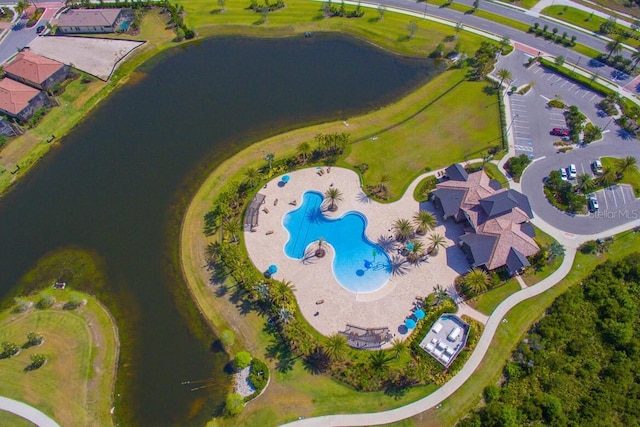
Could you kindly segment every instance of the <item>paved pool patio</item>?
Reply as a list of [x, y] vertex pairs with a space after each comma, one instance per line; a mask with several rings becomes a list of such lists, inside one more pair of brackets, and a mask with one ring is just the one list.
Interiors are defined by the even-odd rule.
[[[359, 176], [351, 170], [333, 167], [329, 169], [323, 167], [324, 174], [320, 175], [317, 168], [308, 168], [289, 173], [290, 181], [283, 185], [279, 175], [258, 192], [266, 197], [261, 209], [255, 231], [245, 231], [245, 240], [250, 259], [260, 271], [266, 271], [271, 264], [277, 265], [278, 271], [273, 275], [274, 279], [291, 281], [295, 288], [295, 294], [302, 313], [312, 326], [326, 336], [345, 329], [347, 324], [368, 328], [388, 327], [396, 337], [407, 337], [402, 334], [404, 321], [410, 313], [417, 296], [423, 297], [432, 292], [435, 284], [449, 289], [456, 276], [467, 271], [469, 265], [463, 253], [455, 244], [463, 228], [449, 220], [446, 227], [430, 202], [419, 204], [413, 197], [414, 188], [422, 177], [415, 180], [400, 199], [392, 203], [382, 204], [369, 199], [362, 190]], [[326, 245], [327, 255], [322, 258], [312, 257], [304, 261], [290, 258], [283, 251], [288, 238], [288, 233], [281, 222], [287, 213], [298, 208], [306, 191], [314, 190], [323, 193], [332, 186], [342, 191], [343, 197], [336, 212], [324, 212], [328, 217], [339, 217], [350, 211], [359, 211], [367, 217], [368, 225], [365, 233], [371, 241], [389, 240], [389, 236], [393, 235], [392, 224], [399, 218], [410, 219], [420, 209], [433, 211], [438, 219], [438, 224], [434, 232], [444, 235], [447, 240], [447, 247], [417, 266], [408, 263], [406, 274], [392, 275], [386, 285], [373, 293], [354, 293], [342, 287], [334, 277], [332, 270], [334, 254], [330, 245]], [[428, 247], [428, 234], [422, 238]], [[397, 251], [387, 252], [390, 256]]]

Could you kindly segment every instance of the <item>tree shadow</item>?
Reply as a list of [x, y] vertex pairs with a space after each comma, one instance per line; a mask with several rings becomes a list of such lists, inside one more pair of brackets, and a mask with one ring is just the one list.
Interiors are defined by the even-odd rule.
[[222, 13], [224, 10], [220, 8], [215, 8], [209, 11], [210, 14], [215, 15]]
[[318, 347], [309, 357], [303, 360], [303, 365], [305, 370], [313, 375], [319, 375], [325, 373], [330, 365], [330, 361], [328, 356]]
[[391, 271], [394, 276], [402, 276], [406, 275], [409, 271], [409, 266], [405, 258], [398, 255], [393, 255], [391, 258]]
[[209, 348], [209, 350], [213, 353], [221, 353], [225, 351], [222, 343], [220, 339], [215, 339], [211, 344]]
[[397, 247], [397, 244], [393, 236], [387, 235], [380, 235], [377, 240], [376, 243], [383, 249], [387, 252], [389, 253], [395, 251]]
[[356, 197], [357, 201], [361, 203], [370, 203], [371, 201], [371, 197], [365, 193], [361, 191], [356, 195]]
[[619, 128], [616, 132], [618, 136], [619, 137], [624, 140], [628, 141], [635, 140], [635, 136], [625, 130], [621, 128]]
[[411, 39], [409, 35], [401, 35], [397, 37], [397, 42], [405, 42]]

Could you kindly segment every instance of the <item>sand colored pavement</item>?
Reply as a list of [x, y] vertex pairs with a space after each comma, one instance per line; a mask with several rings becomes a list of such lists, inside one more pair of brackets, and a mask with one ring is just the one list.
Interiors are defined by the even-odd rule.
[[[260, 271], [266, 271], [272, 263], [278, 266], [274, 279], [291, 281], [295, 288], [295, 295], [302, 313], [312, 326], [325, 336], [345, 329], [347, 324], [363, 327], [387, 327], [398, 337], [403, 337], [405, 318], [410, 314], [416, 296], [423, 297], [431, 293], [436, 284], [449, 288], [456, 276], [467, 271], [469, 265], [463, 253], [454, 243], [462, 230], [461, 226], [448, 220], [446, 228], [437, 214], [438, 226], [433, 232], [443, 234], [447, 239], [447, 248], [439, 250], [439, 254], [418, 265], [406, 264], [406, 273], [391, 276], [387, 284], [377, 291], [370, 293], [354, 293], [341, 286], [334, 276], [332, 269], [334, 254], [329, 244], [326, 257], [320, 258], [313, 257], [304, 261], [288, 257], [283, 250], [289, 236], [282, 223], [284, 215], [300, 206], [305, 192], [311, 190], [324, 192], [333, 186], [342, 192], [344, 201], [338, 202], [338, 212], [324, 212], [327, 216], [337, 218], [350, 211], [358, 211], [365, 215], [369, 221], [365, 234], [372, 242], [388, 242], [393, 234], [392, 225], [395, 220], [402, 218], [410, 219], [420, 209], [434, 211], [431, 203], [423, 203], [421, 207], [413, 198], [413, 190], [418, 178], [399, 201], [386, 204], [376, 202], [367, 197], [361, 188], [359, 177], [354, 171], [335, 167], [328, 169], [323, 167], [324, 174], [320, 175], [315, 167], [289, 173], [290, 181], [282, 186], [281, 175], [269, 182], [259, 193], [267, 196], [259, 214], [259, 223], [254, 232], [245, 231], [247, 250], [252, 261]], [[394, 242], [388, 252], [390, 256], [396, 254], [399, 244]], [[422, 239], [428, 247], [427, 233]], [[311, 242], [310, 248], [317, 247]], [[296, 205], [291, 204], [295, 199]]]

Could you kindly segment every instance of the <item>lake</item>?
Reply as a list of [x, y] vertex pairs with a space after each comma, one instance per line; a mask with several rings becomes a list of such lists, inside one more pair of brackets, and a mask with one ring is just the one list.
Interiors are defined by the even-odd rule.
[[[181, 218], [190, 197], [211, 170], [228, 157], [257, 140], [291, 128], [336, 119], [344, 119], [385, 104], [402, 96], [439, 72], [428, 59], [402, 59], [347, 37], [317, 34], [310, 38], [301, 37], [280, 39], [214, 38], [171, 50], [143, 66], [132, 82], [117, 91], [68, 135], [10, 194], [0, 200], [0, 278], [0, 297], [16, 291], [12, 288], [37, 259], [49, 251], [71, 246], [85, 248], [98, 253], [106, 265], [107, 289], [97, 292], [116, 317], [123, 344], [118, 375], [116, 414], [123, 425], [150, 426], [201, 424], [223, 401], [229, 380], [223, 369], [228, 359], [212, 344], [217, 338], [203, 326], [190, 300], [184, 297], [185, 286], [177, 266], [178, 234]], [[194, 392], [183, 381], [209, 379], [203, 389]]]

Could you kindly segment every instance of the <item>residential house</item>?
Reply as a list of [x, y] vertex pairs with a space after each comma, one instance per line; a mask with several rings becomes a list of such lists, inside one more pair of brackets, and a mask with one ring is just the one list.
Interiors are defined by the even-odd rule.
[[64, 13], [63, 12], [53, 24], [57, 25], [58, 32], [65, 34], [84, 33], [111, 33], [115, 32], [119, 29], [123, 16], [123, 9], [114, 8], [108, 9], [70, 9]]
[[501, 189], [500, 184], [488, 177], [483, 170], [469, 174], [459, 163], [446, 168], [445, 175], [449, 179], [438, 184], [432, 194], [434, 202], [442, 212], [444, 219], [451, 218], [457, 222], [463, 222], [468, 226], [465, 232], [460, 238], [459, 244], [468, 256], [472, 267], [479, 267], [489, 270], [505, 267], [510, 274], [520, 273], [529, 263], [527, 258], [537, 253], [540, 249], [534, 240], [535, 232], [530, 222], [533, 214], [527, 197], [520, 192], [510, 189]]
[[46, 90], [67, 79], [70, 73], [70, 67], [62, 63], [34, 53], [28, 50], [25, 50], [17, 54], [13, 61], [4, 67], [4, 71], [8, 77], [18, 81], [42, 90]]
[[50, 106], [50, 101], [46, 93], [24, 84], [8, 78], [0, 79], [0, 112], [23, 121], [28, 121], [39, 109]]

